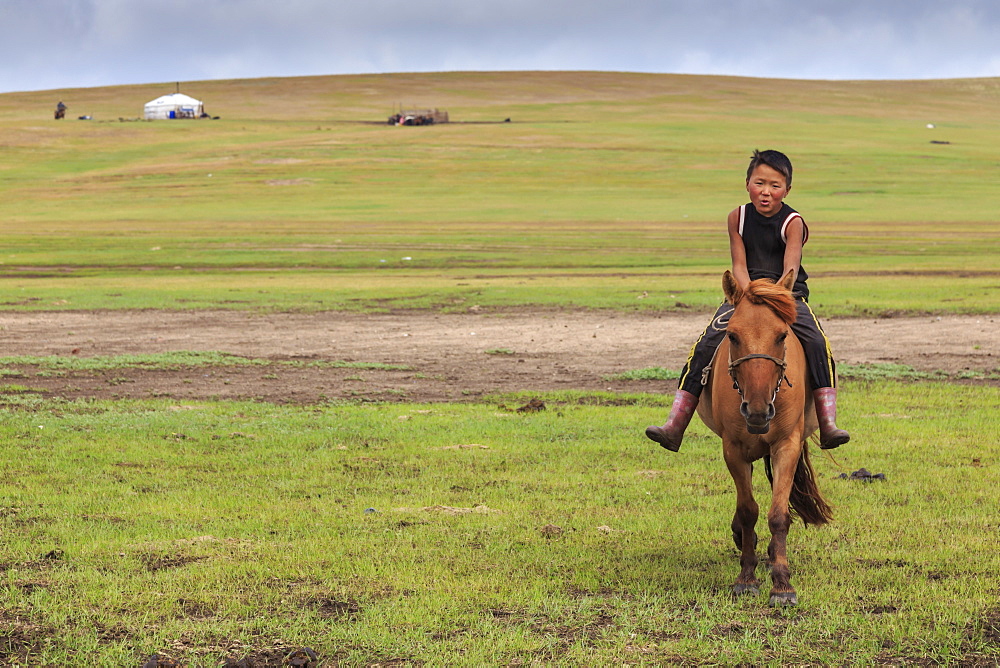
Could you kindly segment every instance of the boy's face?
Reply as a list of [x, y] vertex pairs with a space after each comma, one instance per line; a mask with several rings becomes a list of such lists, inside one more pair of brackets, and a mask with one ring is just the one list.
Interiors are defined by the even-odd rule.
[[756, 167], [747, 181], [747, 190], [750, 195], [751, 202], [759, 213], [765, 216], [775, 215], [780, 209], [784, 199], [790, 189], [787, 185], [785, 177], [781, 173], [769, 166], [761, 164]]

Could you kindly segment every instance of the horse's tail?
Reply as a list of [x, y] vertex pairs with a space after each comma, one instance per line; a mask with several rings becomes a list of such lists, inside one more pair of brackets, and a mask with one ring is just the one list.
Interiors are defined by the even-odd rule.
[[833, 519], [832, 509], [823, 497], [816, 482], [814, 470], [810, 462], [808, 444], [803, 442], [800, 458], [795, 473], [789, 503], [792, 510], [802, 519], [805, 524], [822, 525], [827, 523]]
[[[819, 526], [832, 521], [833, 517], [832, 508], [824, 499], [816, 483], [814, 471], [810, 460], [807, 442], [803, 442], [800, 457], [795, 471], [793, 483], [789, 499], [790, 510], [801, 519], [807, 525], [811, 524]], [[765, 459], [765, 471], [769, 480], [773, 485], [773, 477], [771, 467], [770, 457], [768, 455]]]

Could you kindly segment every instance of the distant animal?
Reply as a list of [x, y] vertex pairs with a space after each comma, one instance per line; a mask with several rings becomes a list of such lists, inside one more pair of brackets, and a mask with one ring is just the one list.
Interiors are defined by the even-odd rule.
[[773, 491], [767, 520], [771, 535], [767, 552], [770, 563], [772, 584], [768, 603], [773, 606], [797, 605], [797, 593], [791, 584], [787, 553], [787, 537], [795, 514], [806, 524], [821, 525], [832, 520], [832, 510], [820, 493], [809, 458], [807, 439], [818, 427], [812, 395], [808, 390], [807, 368], [803, 348], [789, 327], [796, 317], [796, 305], [791, 293], [795, 275], [791, 270], [777, 284], [767, 279], [752, 280], [745, 291], [740, 288], [730, 270], [722, 276], [725, 299], [735, 306], [727, 328], [727, 333], [706, 376], [706, 385], [697, 410], [704, 423], [722, 439], [725, 461], [736, 487], [736, 508], [731, 526], [734, 543], [740, 551], [741, 570], [732, 587], [735, 595], [759, 593], [756, 522], [760, 511], [752, 489], [753, 462], [762, 459]]
[[54, 118], [57, 120], [64, 118], [67, 107], [61, 100], [57, 105], [54, 114]]

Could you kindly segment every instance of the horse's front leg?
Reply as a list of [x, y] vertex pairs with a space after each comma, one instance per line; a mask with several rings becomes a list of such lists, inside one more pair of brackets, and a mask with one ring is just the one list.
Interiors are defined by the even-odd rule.
[[787, 537], [792, 522], [789, 506], [789, 500], [799, 456], [799, 448], [787, 447], [772, 455], [772, 468], [773, 478], [771, 506], [767, 516], [771, 537], [768, 548], [771, 570], [772, 588], [770, 594], [769, 603], [772, 607], [793, 605], [797, 605], [797, 596], [794, 588], [790, 582], [790, 571], [787, 556]]
[[756, 552], [757, 538], [755, 527], [759, 513], [759, 508], [753, 496], [752, 485], [752, 464], [744, 458], [735, 444], [724, 443], [724, 452], [726, 462], [736, 487], [737, 503], [731, 526], [736, 547], [741, 551], [740, 561], [741, 571], [733, 586], [733, 594], [738, 595], [759, 593], [759, 583], [755, 572], [759, 561]]

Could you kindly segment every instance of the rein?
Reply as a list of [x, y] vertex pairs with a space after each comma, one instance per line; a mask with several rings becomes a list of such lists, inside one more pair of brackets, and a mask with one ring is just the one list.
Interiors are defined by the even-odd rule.
[[736, 375], [736, 369], [742, 363], [752, 359], [765, 359], [771, 361], [781, 370], [774, 391], [772, 398], [773, 403], [783, 382], [788, 385], [789, 388], [793, 387], [786, 374], [787, 363], [784, 358], [779, 358], [764, 354], [755, 353], [747, 355], [736, 360], [731, 360], [728, 366], [729, 374], [733, 381], [733, 386], [738, 392], [741, 398], [745, 400], [743, 391], [740, 387]]

